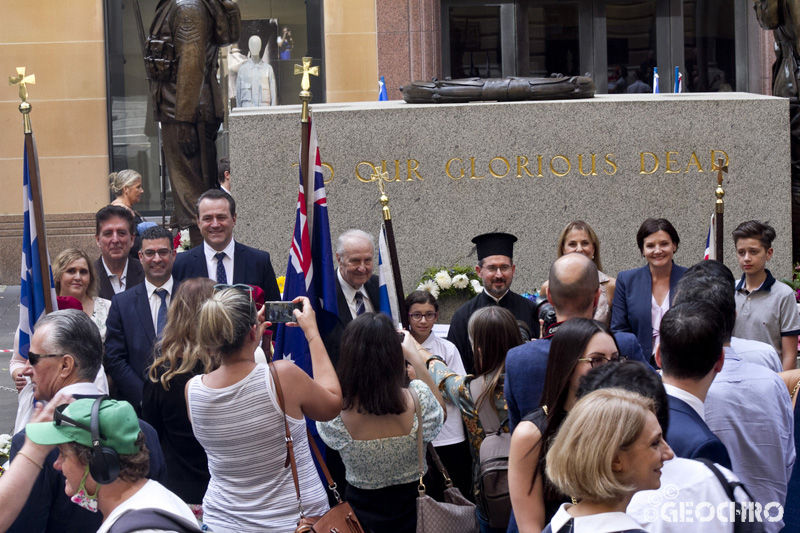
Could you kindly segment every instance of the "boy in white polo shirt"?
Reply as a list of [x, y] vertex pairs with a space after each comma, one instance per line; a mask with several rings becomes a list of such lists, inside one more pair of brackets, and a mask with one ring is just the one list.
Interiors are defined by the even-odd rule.
[[765, 267], [773, 255], [772, 243], [776, 235], [774, 228], [766, 223], [753, 220], [741, 224], [732, 232], [739, 264], [744, 273], [736, 288], [737, 319], [732, 335], [736, 337], [771, 343], [781, 358], [784, 370], [796, 369], [798, 334], [800, 334], [800, 316], [797, 309], [794, 291], [786, 285], [778, 282]]

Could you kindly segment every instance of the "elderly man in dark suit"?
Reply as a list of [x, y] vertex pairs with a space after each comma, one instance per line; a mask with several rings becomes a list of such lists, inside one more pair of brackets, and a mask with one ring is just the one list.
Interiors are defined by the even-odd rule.
[[207, 277], [222, 284], [246, 284], [260, 287], [264, 292], [266, 301], [281, 301], [280, 294], [269, 253], [236, 242], [233, 238], [233, 233], [236, 223], [236, 203], [230, 195], [220, 189], [211, 189], [200, 196], [197, 203], [197, 224], [203, 238], [203, 244], [178, 255], [175, 262], [173, 275], [178, 282], [188, 278]]
[[99, 281], [99, 296], [110, 301], [114, 295], [125, 291], [144, 281], [144, 273], [140, 261], [129, 257], [129, 253], [134, 241], [134, 215], [129, 209], [119, 206], [110, 205], [99, 210], [96, 214], [96, 243], [101, 252], [101, 257], [96, 260], [93, 265]]
[[725, 359], [723, 347], [726, 318], [718, 308], [705, 301], [685, 301], [674, 306], [664, 315], [660, 327], [661, 340], [655, 354], [656, 363], [661, 366], [664, 385], [669, 396], [670, 422], [665, 438], [677, 456], [691, 459], [706, 458], [727, 468], [732, 469], [730, 457], [726, 448], [705, 422], [705, 400], [715, 376], [722, 370]]
[[106, 368], [117, 388], [117, 398], [128, 401], [140, 413], [143, 386], [147, 370], [153, 359], [153, 348], [165, 325], [168, 307], [177, 285], [172, 276], [172, 270], [175, 254], [171, 233], [161, 226], [146, 229], [142, 236], [142, 247], [139, 253], [145, 271], [145, 281], [130, 290], [115, 296], [109, 312], [105, 345], [106, 353]]
[[323, 340], [330, 358], [335, 368], [338, 361], [341, 339], [344, 329], [354, 318], [365, 312], [378, 312], [380, 308], [379, 297], [379, 281], [377, 276], [373, 275], [374, 243], [372, 236], [361, 230], [351, 229], [339, 235], [336, 248], [336, 257], [338, 264], [336, 279], [336, 287], [339, 319], [337, 324]]

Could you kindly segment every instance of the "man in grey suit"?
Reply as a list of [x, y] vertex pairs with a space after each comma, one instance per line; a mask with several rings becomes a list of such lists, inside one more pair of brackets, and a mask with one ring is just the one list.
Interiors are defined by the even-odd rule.
[[119, 206], [110, 205], [99, 210], [96, 214], [96, 243], [101, 252], [101, 256], [93, 264], [99, 283], [99, 296], [110, 301], [114, 295], [125, 291], [144, 281], [144, 272], [139, 260], [129, 257], [129, 253], [134, 241], [134, 215], [129, 209]]

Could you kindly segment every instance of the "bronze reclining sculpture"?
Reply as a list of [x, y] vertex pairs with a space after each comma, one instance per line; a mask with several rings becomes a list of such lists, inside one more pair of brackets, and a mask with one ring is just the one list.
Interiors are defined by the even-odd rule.
[[519, 77], [497, 78], [478, 78], [452, 79], [425, 81], [416, 81], [400, 88], [407, 103], [458, 103], [474, 101], [518, 101], [593, 98], [595, 91], [595, 85], [589, 76], [579, 76], [565, 77], [555, 74], [549, 78], [529, 78]]

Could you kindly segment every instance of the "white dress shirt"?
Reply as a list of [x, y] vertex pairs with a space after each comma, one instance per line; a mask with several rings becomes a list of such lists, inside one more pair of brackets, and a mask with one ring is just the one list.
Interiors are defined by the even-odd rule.
[[338, 268], [337, 270], [337, 275], [344, 295], [349, 307], [353, 319], [357, 318], [357, 305], [355, 299], [356, 292], [360, 292], [363, 296], [363, 300], [365, 307], [365, 312], [375, 312], [375, 308], [368, 295], [363, 285], [360, 289], [357, 290], [344, 280]]
[[158, 287], [154, 285], [147, 280], [145, 280], [145, 285], [148, 297], [155, 332], [158, 333], [157, 320], [158, 312], [161, 306], [161, 298], [156, 292], [157, 289], [164, 289], [168, 292], [165, 301], [167, 305], [169, 305], [173, 291], [173, 278], [171, 277], [162, 286]]
[[[233, 285], [234, 259], [234, 254], [235, 240], [231, 239], [227, 246], [222, 250], [226, 255], [222, 262], [226, 272], [227, 283]], [[214, 281], [217, 281], [217, 260], [215, 256], [218, 252], [212, 248], [204, 241], [203, 246], [208, 272], [208, 277]]]
[[570, 519], [574, 519], [573, 533], [613, 533], [633, 529], [641, 529], [639, 523], [625, 513], [619, 512], [613, 512], [601, 513], [579, 517], [572, 517], [567, 510], [572, 507], [572, 504], [563, 503], [551, 520], [550, 525], [553, 533], [557, 533], [561, 528], [565, 526]]
[[127, 278], [128, 262], [127, 257], [126, 260], [125, 267], [124, 267], [122, 275], [118, 277], [117, 275], [111, 272], [105, 261], [101, 255], [101, 260], [106, 273], [113, 290], [116, 295], [126, 290], [126, 282]]
[[700, 417], [705, 422], [705, 407], [703, 402], [697, 397], [690, 393], [672, 385], [665, 383], [663, 384], [668, 395], [675, 397], [687, 403]]

